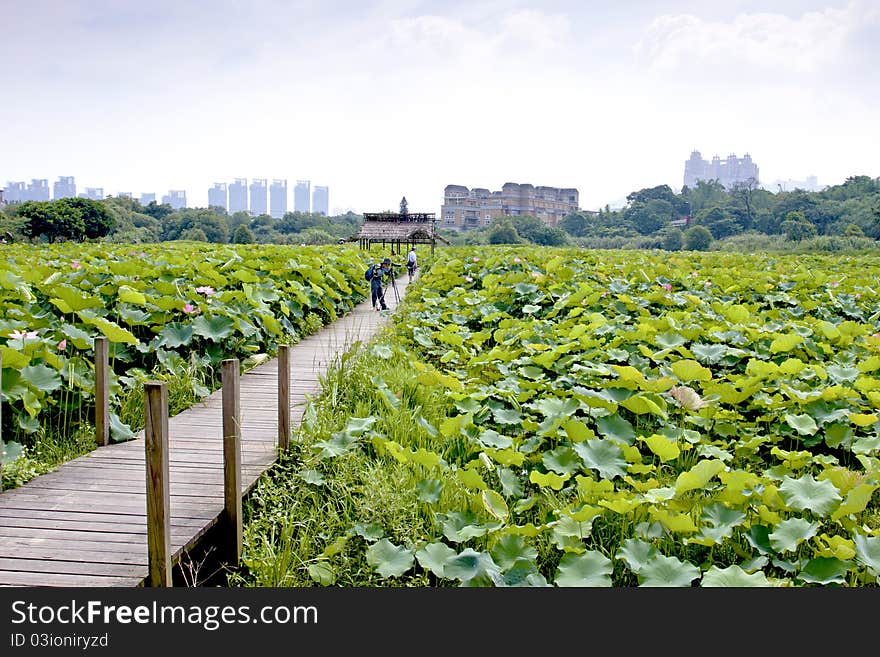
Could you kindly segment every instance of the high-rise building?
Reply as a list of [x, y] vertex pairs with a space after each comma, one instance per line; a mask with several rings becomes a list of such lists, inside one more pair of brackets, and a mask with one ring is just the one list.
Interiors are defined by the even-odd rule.
[[268, 191], [265, 178], [254, 178], [249, 186], [250, 198], [250, 212], [252, 216], [258, 216], [267, 214], [267, 207]]
[[297, 180], [294, 192], [294, 212], [309, 213], [310, 211], [310, 181], [306, 180]]
[[229, 184], [228, 189], [228, 209], [230, 214], [241, 211], [248, 211], [248, 201], [247, 178], [236, 178], [233, 183]]
[[718, 155], [714, 155], [711, 161], [704, 160], [699, 151], [694, 150], [685, 164], [683, 183], [690, 188], [695, 187], [698, 180], [709, 181], [716, 180], [727, 189], [732, 188], [734, 184], [753, 180], [755, 184], [759, 184], [759, 173], [757, 165], [752, 161], [750, 156], [747, 152], [741, 159], [734, 154], [730, 154], [724, 161]]
[[97, 188], [87, 187], [84, 192], [78, 195], [79, 198], [85, 198], [99, 201], [104, 199], [104, 192], [103, 188]]
[[186, 208], [186, 194], [185, 190], [169, 190], [168, 194], [162, 196], [162, 203], [170, 205], [174, 209], [181, 209]]
[[118, 198], [126, 198], [131, 199], [132, 197], [132, 193], [130, 192], [118, 192], [117, 195]]
[[226, 183], [215, 183], [208, 191], [208, 206], [221, 208], [225, 211], [228, 210], [228, 202], [227, 187]]
[[287, 179], [273, 179], [269, 192], [270, 198], [270, 215], [274, 218], [282, 218], [287, 211]]
[[61, 176], [53, 185], [53, 199], [70, 198], [76, 198], [76, 186], [73, 176]]
[[540, 219], [549, 226], [556, 226], [560, 220], [570, 213], [579, 211], [579, 191], [575, 188], [560, 188], [508, 182], [503, 185], [501, 191], [491, 191], [485, 188], [476, 188], [470, 189], [461, 185], [447, 185], [444, 191], [444, 202], [441, 208], [442, 228], [457, 230], [482, 227], [490, 224], [494, 218], [501, 216], [529, 215]]
[[316, 185], [313, 190], [312, 201], [312, 212], [316, 214], [320, 214], [325, 216], [329, 216], [329, 188], [326, 186], [320, 186]]
[[50, 196], [49, 185], [47, 179], [32, 179], [27, 188], [27, 192], [28, 200], [35, 201], [50, 201]]
[[5, 189], [5, 196], [7, 203], [23, 202], [27, 200], [27, 187], [25, 182], [21, 181], [9, 181]]
[[152, 202], [156, 202], [156, 193], [141, 193], [139, 201], [142, 206], [147, 206]]

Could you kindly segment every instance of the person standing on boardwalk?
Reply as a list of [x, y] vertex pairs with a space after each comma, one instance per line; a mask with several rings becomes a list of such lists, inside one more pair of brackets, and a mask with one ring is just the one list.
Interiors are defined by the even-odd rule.
[[386, 257], [382, 262], [380, 266], [373, 265], [370, 280], [372, 306], [374, 310], [386, 310], [388, 309], [384, 299], [384, 293], [382, 283], [383, 278], [388, 275], [391, 265], [390, 259]]
[[410, 250], [407, 257], [407, 266], [408, 274], [410, 279], [412, 278], [417, 267], [417, 258], [416, 253], [414, 245]]

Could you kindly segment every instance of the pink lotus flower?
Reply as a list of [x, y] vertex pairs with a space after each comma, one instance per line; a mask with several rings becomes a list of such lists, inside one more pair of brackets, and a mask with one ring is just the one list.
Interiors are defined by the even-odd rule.
[[837, 287], [839, 283], [837, 282], [839, 281], [830, 281], [831, 288], [832, 287]]
[[187, 302], [182, 308], [183, 312], [187, 314], [197, 314], [200, 312], [198, 308]]
[[518, 257], [514, 257], [512, 262], [516, 264], [521, 262], [521, 259]]
[[855, 296], [856, 299], [860, 299], [861, 297], [860, 293], [856, 293]]
[[661, 286], [668, 292], [672, 290], [672, 286], [670, 283], [666, 283]]
[[82, 267], [81, 263], [77, 260], [75, 260], [71, 262], [71, 267], [74, 269], [79, 269]]
[[36, 338], [38, 334], [36, 330], [32, 331], [25, 332], [16, 330], [10, 333], [9, 337], [13, 339], [31, 339]]
[[712, 286], [712, 282], [710, 281], [706, 281], [703, 286], [707, 288]]
[[210, 286], [198, 286], [195, 291], [198, 293], [204, 294], [209, 297], [215, 293], [215, 289]]
[[474, 261], [472, 262], [478, 262], [479, 260], [480, 259], [476, 256], [473, 256], [472, 260]]
[[603, 291], [600, 296], [604, 298], [605, 297], [607, 297], [607, 292], [605, 291]]
[[473, 282], [473, 278], [470, 276], [465, 276], [465, 281], [469, 283], [472, 282]]
[[61, 351], [65, 350], [67, 345], [66, 339], [63, 339], [58, 343], [57, 348], [60, 352]]

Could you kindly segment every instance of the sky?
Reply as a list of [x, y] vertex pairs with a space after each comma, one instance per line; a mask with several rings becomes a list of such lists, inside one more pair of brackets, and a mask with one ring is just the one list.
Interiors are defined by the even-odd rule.
[[239, 0], [0, 0], [0, 184], [74, 175], [78, 191], [101, 186], [107, 195], [186, 189], [188, 207], [206, 207], [209, 186], [239, 178], [288, 179], [289, 209], [296, 180], [328, 186], [330, 210], [396, 211], [404, 195], [410, 211], [439, 212], [446, 184], [499, 190], [505, 182], [577, 188], [582, 209], [621, 205], [629, 192], [662, 184], [681, 188], [685, 161], [694, 149], [704, 157], [751, 154], [763, 183], [816, 176], [819, 184], [839, 184], [852, 175], [880, 176], [880, 4], [875, 0], [728, 0], [724, 3], [682, 0], [417, 1]]

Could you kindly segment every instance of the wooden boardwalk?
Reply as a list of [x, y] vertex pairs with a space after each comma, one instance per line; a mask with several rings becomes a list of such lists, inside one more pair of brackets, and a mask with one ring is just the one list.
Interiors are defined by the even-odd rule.
[[[142, 430], [134, 440], [101, 447], [23, 485], [0, 494], [0, 586], [137, 587], [148, 581], [145, 446]], [[222, 390], [218, 390], [204, 401], [169, 419], [171, 563], [177, 563], [221, 517], [224, 508], [223, 469]], [[369, 298], [346, 315], [289, 348], [291, 427], [297, 427], [308, 397], [318, 394], [321, 374], [356, 341], [368, 342], [389, 316], [372, 310]], [[276, 457], [278, 429], [278, 365], [274, 359], [243, 374], [240, 379], [242, 494], [246, 495]], [[384, 295], [391, 312], [398, 305], [393, 288]], [[408, 281], [405, 274], [396, 280], [401, 300]]]

